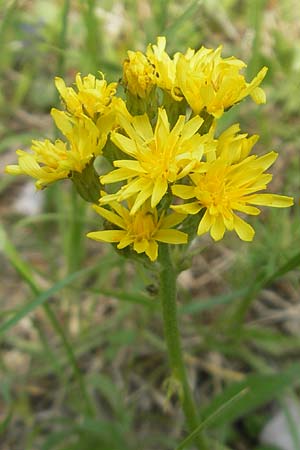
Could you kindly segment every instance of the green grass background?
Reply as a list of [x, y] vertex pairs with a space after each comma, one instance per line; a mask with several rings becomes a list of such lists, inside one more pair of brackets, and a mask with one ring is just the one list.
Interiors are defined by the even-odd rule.
[[[167, 36], [169, 53], [203, 45], [215, 48], [222, 43], [224, 56], [236, 56], [247, 62], [247, 78], [253, 77], [264, 64], [270, 68], [263, 86], [267, 93], [267, 105], [258, 106], [246, 100], [226, 114], [220, 125], [220, 130], [238, 121], [245, 132], [261, 134], [256, 151], [265, 152], [274, 149], [279, 152], [271, 188], [276, 192], [294, 196], [296, 205], [291, 209], [266, 211], [252, 222], [257, 232], [254, 242], [248, 245], [229, 235], [218, 245], [206, 237], [195, 244], [192, 269], [180, 277], [180, 322], [187, 365], [202, 419], [202, 426], [211, 438], [211, 449], [268, 450], [258, 440], [261, 429], [278, 407], [284, 410], [295, 450], [300, 450], [299, 429], [287, 412], [286, 399], [291, 397], [299, 407], [300, 343], [299, 308], [300, 220], [299, 204], [300, 168], [300, 96], [300, 11], [296, 0], [230, 0], [166, 1], [152, 0], [87, 1], [1, 0], [0, 5], [0, 215], [0, 258], [2, 279], [0, 286], [0, 450], [139, 450], [193, 448], [190, 442], [177, 447], [187, 436], [176, 399], [168, 398], [165, 381], [169, 374], [155, 281], [146, 271], [120, 258], [109, 246], [88, 242], [84, 233], [97, 228], [98, 220], [65, 181], [50, 187], [43, 194], [43, 207], [31, 216], [14, 207], [29, 180], [3, 175], [4, 164], [14, 163], [16, 148], [28, 148], [32, 139], [55, 138], [55, 131], [49, 116], [50, 107], [61, 105], [52, 80], [58, 74], [71, 84], [76, 73], [103, 72], [110, 82], [121, 77], [121, 65], [128, 49], [142, 50], [159, 35]], [[39, 197], [33, 193], [32, 202]]]

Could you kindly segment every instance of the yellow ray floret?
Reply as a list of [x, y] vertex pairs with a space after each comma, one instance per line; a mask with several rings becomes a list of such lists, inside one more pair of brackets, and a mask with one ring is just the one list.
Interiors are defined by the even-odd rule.
[[233, 57], [223, 59], [221, 56], [221, 46], [215, 50], [202, 47], [196, 52], [192, 49], [185, 55], [181, 55], [178, 59], [176, 71], [176, 82], [183, 95], [194, 112], [198, 115], [204, 108], [209, 113], [218, 118], [222, 115], [224, 111], [250, 94], [256, 104], [265, 103], [266, 100], [264, 91], [259, 86], [266, 74], [267, 68], [263, 67], [257, 75], [250, 83], [246, 82], [245, 78], [240, 72], [246, 65], [244, 62]]
[[176, 53], [172, 59], [165, 50], [166, 44], [166, 38], [161, 36], [157, 38], [157, 45], [153, 45], [149, 44], [147, 48], [146, 54], [148, 59], [151, 63], [155, 70], [155, 77], [154, 79], [157, 86], [164, 90], [168, 91], [172, 95], [175, 100], [182, 100], [182, 96], [176, 87], [177, 87], [176, 78], [176, 69], [177, 63], [180, 53]]
[[58, 139], [53, 143], [49, 140], [40, 141], [34, 140], [31, 147], [31, 153], [21, 150], [17, 150], [18, 160], [18, 165], [9, 165], [5, 168], [7, 173], [16, 175], [23, 174], [33, 177], [37, 180], [36, 187], [40, 189], [57, 180], [67, 178], [73, 171], [81, 173], [86, 166], [94, 157], [100, 153], [105, 143], [106, 139], [105, 135], [101, 137], [98, 129], [91, 119], [86, 117], [79, 119], [72, 118], [60, 111], [53, 110], [52, 114], [57, 125], [65, 135], [69, 142], [68, 144]]
[[113, 211], [94, 205], [94, 210], [112, 224], [112, 229], [108, 230], [98, 231], [88, 233], [86, 237], [102, 242], [118, 243], [116, 248], [121, 249], [132, 245], [133, 250], [138, 253], [145, 253], [151, 261], [156, 261], [158, 254], [158, 242], [174, 244], [183, 244], [187, 242], [187, 234], [171, 228], [182, 222], [186, 215], [175, 213], [165, 216], [163, 212], [159, 218], [156, 208], [151, 208], [149, 201], [139, 210], [134, 215], [130, 214], [129, 210], [117, 202], [112, 202], [110, 205]]
[[268, 183], [272, 180], [272, 175], [263, 173], [270, 167], [277, 157], [276, 152], [272, 152], [260, 157], [252, 155], [237, 163], [233, 164], [221, 157], [209, 163], [205, 163], [202, 167], [202, 173], [195, 173], [190, 176], [194, 186], [176, 185], [172, 188], [173, 194], [183, 199], [195, 199], [190, 203], [172, 207], [175, 211], [187, 214], [197, 214], [200, 210], [206, 209], [198, 227], [198, 236], [209, 232], [214, 240], [219, 240], [223, 238], [226, 229], [230, 231], [234, 230], [243, 241], [252, 241], [254, 234], [254, 229], [239, 216], [235, 211], [251, 215], [256, 215], [260, 213], [259, 209], [253, 205], [262, 205], [276, 207], [290, 207], [293, 203], [293, 198], [274, 194], [262, 194], [258, 192], [266, 189]]
[[58, 77], [55, 78], [55, 85], [68, 111], [76, 116], [79, 116], [85, 114], [94, 119], [96, 114], [106, 114], [107, 108], [110, 104], [112, 99], [116, 92], [117, 83], [113, 83], [107, 84], [102, 73], [102, 79], [97, 79], [94, 75], [90, 74], [82, 78], [79, 72], [76, 76], [76, 83], [75, 81], [76, 90], [71, 87], [67, 87], [63, 79]]
[[111, 138], [115, 145], [132, 158], [128, 160], [116, 160], [113, 165], [118, 168], [101, 178], [101, 183], [105, 184], [128, 180], [127, 184], [122, 187], [117, 193], [111, 196], [105, 196], [101, 199], [102, 204], [115, 200], [121, 201], [136, 195], [131, 211], [133, 215], [145, 201], [150, 198], [152, 208], [157, 205], [167, 192], [169, 184], [173, 183], [177, 180], [182, 178], [195, 168], [201, 159], [207, 142], [207, 136], [200, 136], [197, 132], [203, 121], [198, 115], [186, 122], [185, 117], [180, 115], [172, 131], [165, 110], [159, 109], [157, 123], [153, 131], [147, 114], [133, 117], [132, 121], [122, 120], [121, 125], [128, 136], [113, 131]]
[[153, 65], [149, 61], [145, 55], [138, 51], [136, 52], [128, 51], [128, 58], [124, 61], [123, 66], [123, 78], [124, 84], [129, 91], [135, 96], [141, 98], [145, 98], [151, 91], [155, 83], [155, 73]]

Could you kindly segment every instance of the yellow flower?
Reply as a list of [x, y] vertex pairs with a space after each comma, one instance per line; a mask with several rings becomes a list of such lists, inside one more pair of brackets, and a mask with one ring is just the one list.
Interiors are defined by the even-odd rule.
[[169, 229], [180, 223], [187, 216], [177, 213], [173, 213], [165, 216], [163, 212], [159, 218], [156, 208], [151, 208], [148, 202], [138, 211], [133, 215], [130, 214], [128, 209], [117, 202], [112, 202], [110, 206], [115, 210], [111, 211], [96, 205], [93, 206], [96, 212], [107, 220], [111, 224], [113, 229], [109, 230], [97, 231], [88, 233], [86, 237], [102, 242], [118, 243], [117, 248], [122, 249], [131, 246], [136, 253], [145, 253], [151, 261], [156, 261], [158, 254], [158, 242], [174, 244], [183, 244], [187, 242], [187, 234], [177, 230]]
[[173, 194], [183, 199], [196, 198], [193, 202], [171, 207], [176, 211], [187, 214], [196, 214], [205, 207], [205, 212], [198, 226], [198, 236], [209, 232], [215, 241], [222, 239], [226, 229], [230, 231], [234, 230], [243, 241], [252, 241], [254, 234], [253, 228], [234, 212], [235, 211], [251, 215], [258, 215], [260, 211], [255, 205], [262, 205], [276, 207], [287, 207], [293, 205], [293, 198], [274, 194], [260, 194], [259, 191], [265, 190], [273, 175], [263, 173], [273, 164], [277, 157], [276, 152], [271, 152], [263, 156], [259, 157], [252, 155], [239, 162], [233, 164], [221, 157], [209, 163], [203, 163], [201, 171], [190, 176], [194, 186], [180, 185], [175, 185], [172, 189]]
[[154, 67], [150, 63], [146, 56], [140, 52], [128, 51], [128, 58], [124, 61], [123, 66], [123, 77], [124, 83], [126, 87], [134, 96], [138, 96], [139, 98], [143, 98], [147, 97], [150, 93], [154, 85]]
[[41, 189], [52, 182], [60, 179], [67, 178], [69, 173], [69, 168], [63, 165], [67, 159], [68, 152], [65, 143], [59, 140], [55, 141], [54, 145], [47, 139], [44, 141], [32, 141], [31, 149], [33, 153], [28, 153], [20, 149], [16, 151], [18, 157], [18, 164], [6, 166], [5, 172], [12, 175], [19, 175], [24, 174], [37, 179], [36, 185], [37, 189]]
[[263, 67], [255, 78], [248, 84], [244, 77], [240, 72], [246, 65], [244, 62], [233, 57], [223, 59], [221, 56], [221, 46], [215, 50], [202, 47], [196, 52], [190, 49], [185, 55], [180, 55], [178, 59], [177, 66], [176, 81], [178, 86], [194, 113], [198, 114], [205, 108], [208, 113], [218, 118], [222, 115], [224, 111], [250, 94], [256, 104], [265, 103], [266, 100], [264, 92], [259, 86], [266, 74], [267, 68]]
[[55, 85], [68, 111], [75, 116], [80, 116], [84, 113], [94, 120], [97, 114], [102, 114], [106, 113], [107, 109], [111, 102], [116, 92], [117, 83], [113, 83], [107, 84], [102, 73], [102, 79], [97, 79], [94, 75], [90, 74], [82, 78], [79, 72], [76, 76], [76, 91], [71, 87], [66, 87], [64, 80], [58, 77], [55, 78]]
[[104, 196], [101, 200], [102, 204], [115, 200], [121, 201], [136, 195], [130, 214], [135, 214], [140, 207], [147, 199], [151, 198], [151, 207], [155, 207], [167, 192], [169, 184], [173, 183], [188, 174], [200, 162], [208, 136], [200, 136], [197, 132], [203, 121], [198, 115], [186, 122], [184, 116], [180, 116], [172, 131], [165, 110], [159, 108], [157, 123], [153, 131], [147, 114], [133, 117], [131, 122], [124, 119], [120, 122], [127, 135], [112, 132], [111, 139], [123, 152], [129, 155], [131, 159], [114, 161], [114, 165], [117, 169], [101, 177], [101, 183], [105, 184], [128, 180], [126, 184], [115, 194]]
[[150, 45], [148, 46], [146, 54], [149, 60], [155, 69], [155, 83], [162, 89], [170, 92], [175, 100], [182, 100], [182, 96], [177, 88], [176, 79], [176, 67], [178, 58], [180, 54], [178, 53], [175, 54], [173, 59], [171, 59], [165, 50], [166, 44], [166, 37], [157, 37], [157, 45]]
[[7, 165], [6, 172], [14, 175], [25, 174], [37, 179], [36, 188], [40, 189], [57, 180], [67, 178], [73, 171], [81, 173], [88, 163], [97, 155], [101, 152], [106, 140], [106, 135], [100, 136], [99, 131], [95, 124], [87, 117], [83, 117], [79, 119], [69, 117], [66, 113], [53, 109], [51, 113], [57, 125], [69, 141], [69, 145], [58, 139], [53, 143], [49, 140], [40, 141], [34, 140], [31, 147], [32, 153], [28, 153], [22, 150], [17, 150], [18, 160], [18, 165]]

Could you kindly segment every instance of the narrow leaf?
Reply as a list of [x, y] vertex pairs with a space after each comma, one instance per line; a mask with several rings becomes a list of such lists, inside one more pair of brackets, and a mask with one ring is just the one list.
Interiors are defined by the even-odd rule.
[[195, 439], [198, 434], [210, 425], [213, 424], [220, 414], [224, 414], [226, 412], [227, 408], [232, 407], [232, 405], [248, 392], [248, 388], [244, 388], [230, 399], [227, 401], [205, 419], [189, 436], [182, 441], [176, 449], [177, 450], [181, 450], [184, 448]]

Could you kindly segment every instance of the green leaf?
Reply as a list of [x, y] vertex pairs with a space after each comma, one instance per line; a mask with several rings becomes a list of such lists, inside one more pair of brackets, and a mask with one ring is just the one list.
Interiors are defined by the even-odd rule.
[[224, 414], [228, 408], [233, 406], [236, 401], [237, 401], [247, 393], [248, 389], [244, 388], [223, 404], [208, 416], [191, 434], [180, 443], [176, 450], [181, 450], [194, 440], [198, 434], [210, 425], [214, 423], [220, 414]]

